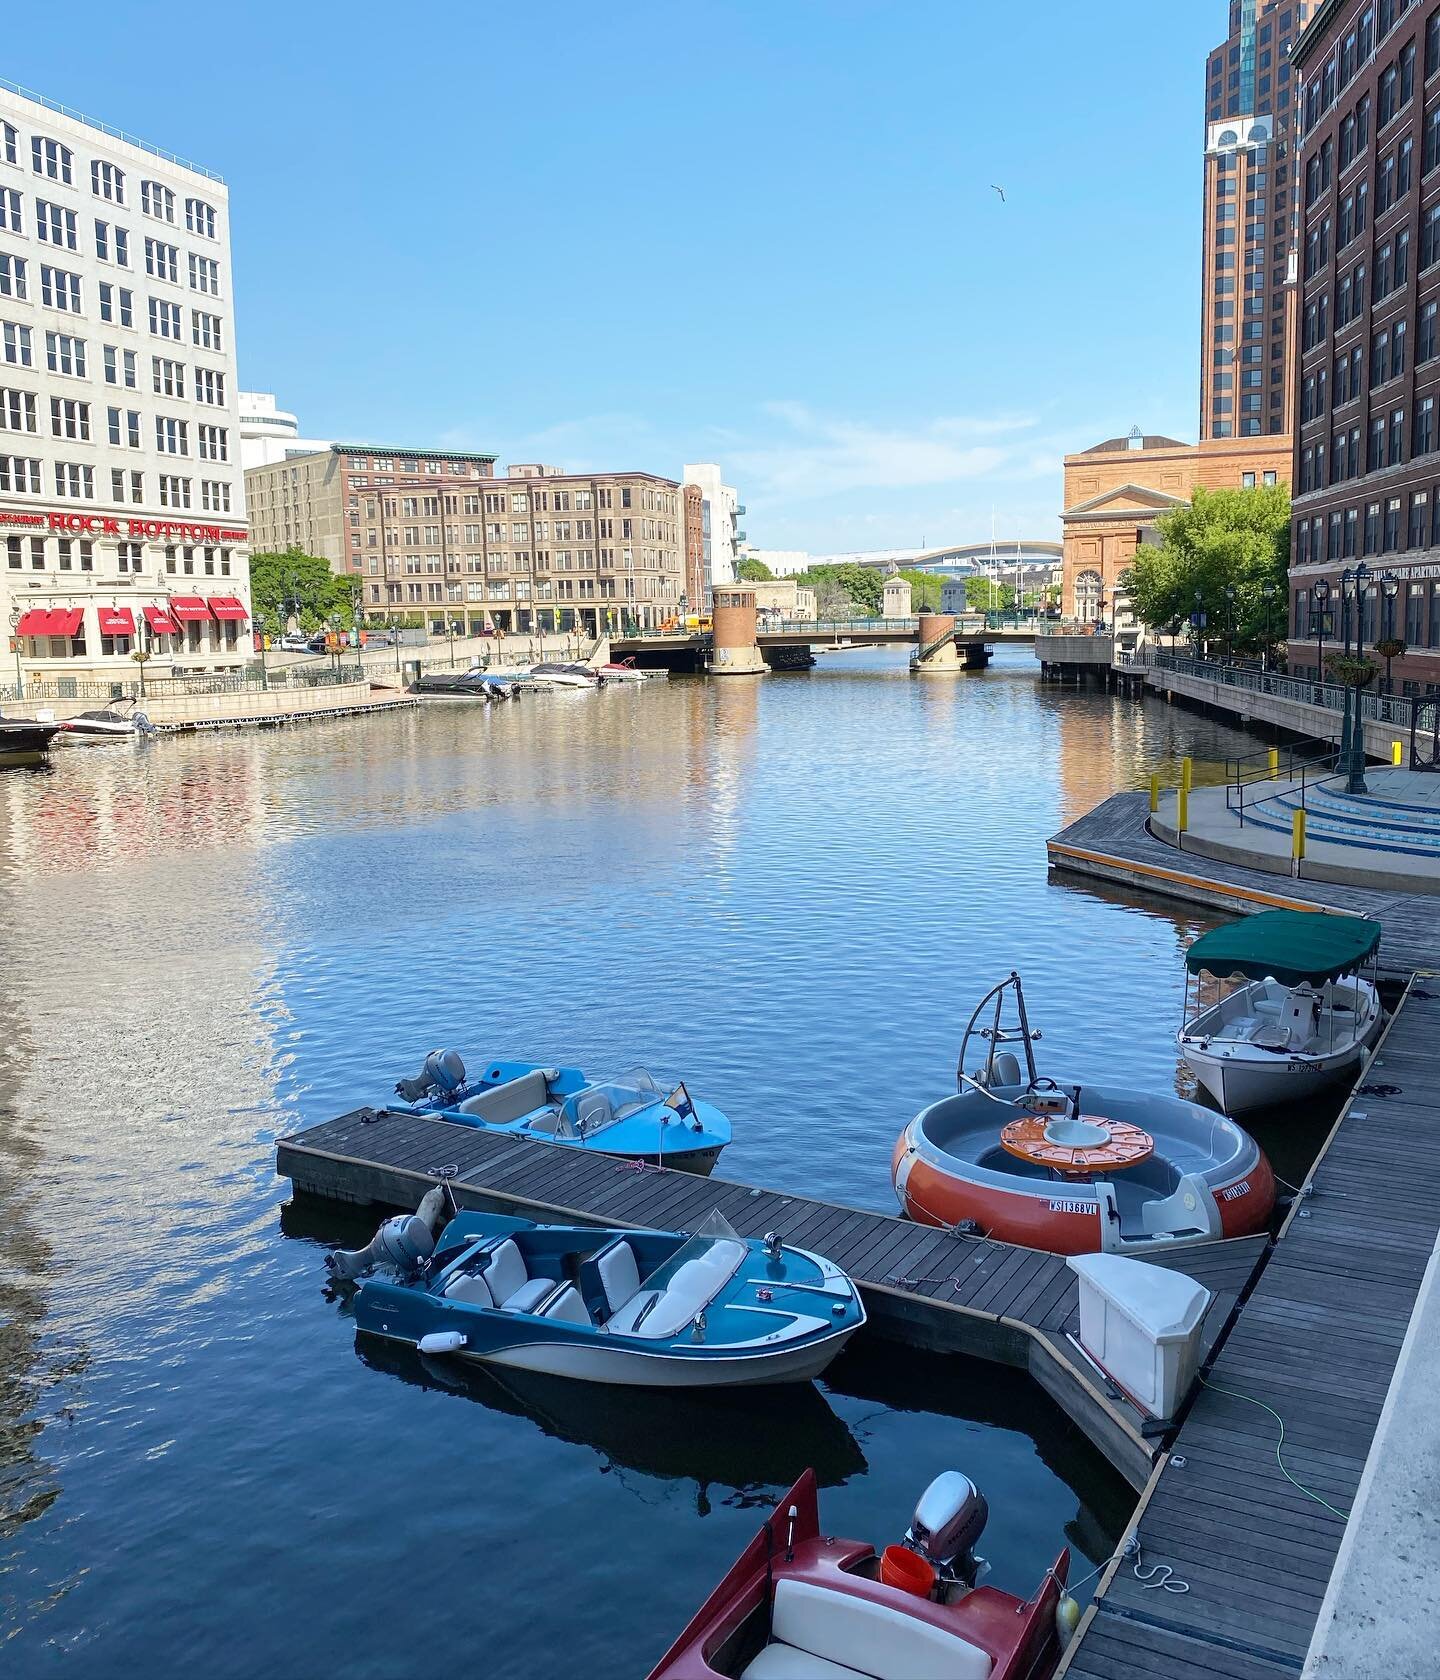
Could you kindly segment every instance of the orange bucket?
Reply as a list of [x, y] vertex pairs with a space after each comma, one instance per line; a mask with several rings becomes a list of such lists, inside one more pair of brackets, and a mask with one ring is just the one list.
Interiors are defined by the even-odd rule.
[[921, 1598], [928, 1598], [935, 1584], [935, 1572], [930, 1563], [905, 1546], [888, 1545], [881, 1556], [880, 1578], [883, 1583]]

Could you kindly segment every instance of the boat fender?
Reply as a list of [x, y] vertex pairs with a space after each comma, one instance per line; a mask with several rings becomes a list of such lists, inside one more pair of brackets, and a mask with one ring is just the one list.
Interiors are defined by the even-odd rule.
[[1080, 1607], [1076, 1599], [1066, 1592], [1062, 1592], [1056, 1604], [1055, 1616], [1056, 1630], [1062, 1651], [1066, 1648], [1074, 1635], [1080, 1618]]
[[464, 1348], [467, 1340], [464, 1334], [454, 1331], [428, 1333], [420, 1338], [417, 1344], [418, 1352], [428, 1355], [455, 1353]]

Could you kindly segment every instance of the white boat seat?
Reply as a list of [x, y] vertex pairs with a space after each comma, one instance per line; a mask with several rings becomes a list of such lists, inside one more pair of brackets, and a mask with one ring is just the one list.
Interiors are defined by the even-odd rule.
[[456, 1273], [446, 1283], [443, 1291], [445, 1298], [483, 1307], [494, 1307], [495, 1301], [483, 1277], [477, 1273], [461, 1271]]
[[828, 1661], [796, 1647], [777, 1642], [769, 1645], [742, 1671], [741, 1680], [872, 1680], [859, 1670]]
[[664, 1291], [640, 1289], [618, 1311], [610, 1316], [605, 1326], [606, 1331], [623, 1334], [634, 1333], [642, 1314], [646, 1315], [645, 1332], [649, 1331], [649, 1319], [654, 1304], [663, 1298]]
[[590, 1133], [608, 1126], [614, 1118], [613, 1106], [607, 1093], [598, 1089], [584, 1092], [577, 1098], [575, 1109], [576, 1128], [583, 1133]]
[[589, 1328], [593, 1325], [578, 1290], [571, 1285], [566, 1285], [556, 1293], [544, 1308], [540, 1316], [548, 1319], [574, 1323]]
[[605, 1296], [607, 1312], [612, 1317], [635, 1296], [640, 1287], [639, 1271], [633, 1250], [627, 1241], [619, 1238], [595, 1258]]
[[627, 1330], [634, 1326], [634, 1334], [651, 1339], [670, 1339], [690, 1323], [698, 1312], [712, 1301], [733, 1274], [746, 1252], [742, 1242], [725, 1239], [716, 1242], [704, 1255], [684, 1262], [675, 1272], [641, 1323], [628, 1307], [619, 1317], [624, 1323], [611, 1322], [611, 1329]]
[[993, 1665], [988, 1653], [955, 1633], [915, 1619], [898, 1607], [828, 1590], [812, 1583], [783, 1578], [776, 1582], [771, 1626], [772, 1642], [746, 1668], [741, 1680], [848, 1680], [856, 1675], [879, 1680], [989, 1680]]
[[529, 1279], [503, 1301], [503, 1310], [512, 1313], [531, 1313], [556, 1289], [556, 1279], [536, 1276]]
[[460, 1111], [476, 1116], [496, 1125], [511, 1123], [545, 1106], [549, 1093], [544, 1070], [538, 1069], [466, 1099], [460, 1105]]
[[1278, 1022], [1258, 1026], [1250, 1035], [1250, 1042], [1261, 1048], [1284, 1051], [1289, 1048], [1289, 1038], [1287, 1029]]

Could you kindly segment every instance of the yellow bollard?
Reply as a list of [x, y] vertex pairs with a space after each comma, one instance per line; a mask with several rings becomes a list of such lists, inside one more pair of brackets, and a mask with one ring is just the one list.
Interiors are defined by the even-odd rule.
[[1183, 780], [1177, 792], [1177, 833], [1182, 834], [1188, 830], [1188, 806], [1189, 788]]
[[1394, 766], [1402, 766], [1403, 758], [1402, 743], [1398, 739], [1392, 742], [1392, 756], [1391, 761]]
[[1273, 747], [1268, 750], [1268, 769], [1269, 777], [1273, 779], [1279, 776], [1279, 755], [1278, 748]]
[[1153, 814], [1158, 811], [1159, 800], [1160, 780], [1158, 773], [1152, 773], [1149, 785], [1149, 810]]
[[1306, 813], [1302, 808], [1292, 813], [1292, 860], [1298, 863], [1305, 855]]
[[1181, 765], [1181, 788], [1188, 793], [1193, 784], [1193, 759], [1187, 756], [1182, 758]]

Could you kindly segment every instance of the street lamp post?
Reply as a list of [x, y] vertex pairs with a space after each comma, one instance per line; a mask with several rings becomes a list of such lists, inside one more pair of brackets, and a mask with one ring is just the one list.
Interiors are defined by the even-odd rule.
[[1202, 656], [1202, 632], [1205, 626], [1206, 616], [1203, 607], [1203, 593], [1197, 589], [1194, 593], [1195, 606], [1191, 616], [1191, 620], [1194, 632], [1195, 657], [1198, 661]]
[[1270, 657], [1273, 646], [1272, 623], [1272, 610], [1275, 593], [1275, 584], [1268, 580], [1262, 587], [1262, 594], [1264, 602], [1265, 644], [1262, 653], [1262, 670], [1268, 671], [1270, 664]]
[[1313, 584], [1311, 592], [1313, 604], [1311, 612], [1312, 625], [1317, 641], [1317, 683], [1324, 684], [1324, 645], [1328, 604], [1331, 594], [1331, 585], [1327, 579], [1321, 578]]
[[1227, 607], [1227, 661], [1233, 664], [1235, 652], [1235, 588], [1231, 585], [1227, 585], [1223, 591]]
[[[1367, 791], [1364, 779], [1363, 722], [1359, 687], [1346, 680], [1344, 684], [1341, 738], [1341, 762], [1347, 773], [1347, 792], [1363, 794]], [[1354, 569], [1346, 568], [1341, 575], [1342, 634], [1344, 656], [1348, 666], [1351, 655], [1351, 605], [1353, 600], [1356, 611], [1354, 656], [1358, 659], [1363, 649], [1363, 626], [1359, 619], [1365, 585], [1370, 573], [1368, 565], [1363, 559]]]
[[21, 666], [20, 639], [18, 632], [18, 626], [21, 616], [20, 608], [16, 605], [10, 611], [11, 640], [15, 658], [16, 678], [16, 697], [20, 700], [24, 699], [23, 679]]
[[[1388, 648], [1394, 641], [1394, 625], [1395, 603], [1400, 581], [1388, 570], [1381, 576], [1381, 587], [1385, 604], [1384, 615], [1384, 637]], [[1387, 695], [1393, 692], [1393, 684], [1391, 674], [1392, 653], [1388, 650], [1385, 655], [1385, 691]]]

